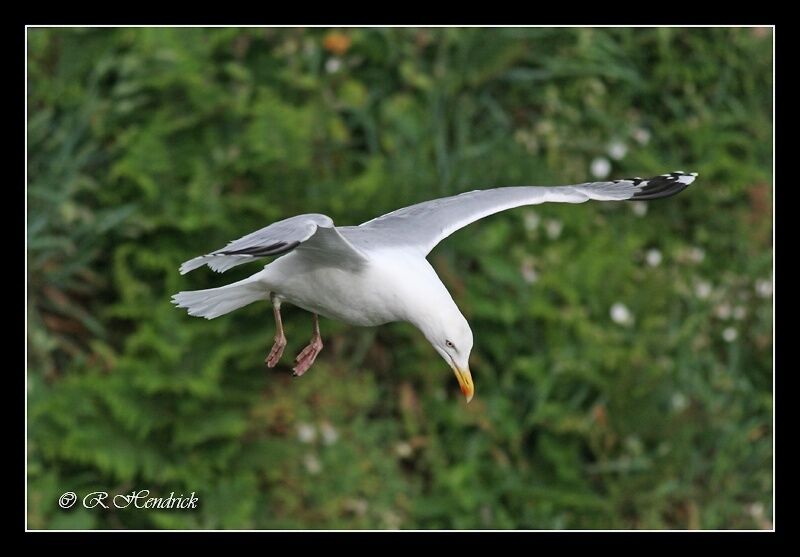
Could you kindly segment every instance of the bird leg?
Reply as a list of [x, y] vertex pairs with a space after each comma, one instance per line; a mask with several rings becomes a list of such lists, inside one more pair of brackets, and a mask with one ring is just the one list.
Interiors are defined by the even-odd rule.
[[270, 297], [273, 307], [274, 317], [276, 325], [276, 330], [273, 347], [265, 360], [266, 365], [271, 368], [275, 367], [279, 361], [282, 355], [287, 342], [284, 333], [280, 311], [281, 301], [271, 292]]
[[302, 376], [312, 365], [323, 347], [319, 327], [318, 315], [315, 313], [313, 316], [313, 334], [309, 345], [305, 347], [295, 359], [295, 366], [293, 369], [293, 376]]

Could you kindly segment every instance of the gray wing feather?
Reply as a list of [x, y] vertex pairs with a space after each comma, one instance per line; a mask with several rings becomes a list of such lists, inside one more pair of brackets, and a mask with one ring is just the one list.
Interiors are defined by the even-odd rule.
[[185, 274], [206, 264], [215, 272], [223, 272], [235, 266], [265, 257], [281, 255], [295, 249], [306, 248], [329, 251], [328, 256], [340, 260], [363, 260], [365, 256], [338, 233], [331, 218], [321, 214], [303, 214], [277, 222], [231, 242], [223, 248], [185, 262], [180, 267], [180, 273]]
[[360, 233], [374, 234], [381, 247], [399, 247], [419, 248], [423, 254], [427, 254], [442, 240], [459, 229], [475, 221], [498, 212], [517, 207], [552, 202], [581, 203], [590, 200], [614, 201], [636, 199], [653, 199], [675, 194], [689, 185], [696, 178], [696, 173], [674, 172], [649, 179], [636, 178], [602, 182], [593, 182], [567, 186], [545, 187], [532, 186], [510, 187], [471, 191], [454, 196], [425, 202], [400, 209], [364, 223], [358, 227]]

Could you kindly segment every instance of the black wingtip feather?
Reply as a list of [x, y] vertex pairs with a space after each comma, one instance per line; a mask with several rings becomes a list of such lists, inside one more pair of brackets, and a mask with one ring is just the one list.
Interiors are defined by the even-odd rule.
[[679, 193], [688, 187], [694, 180], [697, 176], [697, 173], [688, 173], [680, 171], [676, 171], [671, 173], [647, 179], [629, 179], [637, 186], [642, 183], [641, 189], [632, 196], [629, 200], [650, 200], [668, 197]]
[[280, 255], [292, 250], [300, 244], [299, 240], [291, 243], [283, 242], [279, 242], [266, 246], [256, 246], [238, 250], [224, 251], [216, 252], [215, 255], [249, 255], [255, 257], [263, 257]]

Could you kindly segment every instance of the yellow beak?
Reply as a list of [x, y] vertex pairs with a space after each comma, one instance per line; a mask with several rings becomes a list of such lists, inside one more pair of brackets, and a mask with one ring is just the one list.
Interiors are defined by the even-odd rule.
[[468, 368], [462, 369], [454, 365], [451, 365], [453, 370], [459, 383], [462, 392], [466, 399], [467, 404], [471, 401], [474, 395], [474, 386], [470, 371]]

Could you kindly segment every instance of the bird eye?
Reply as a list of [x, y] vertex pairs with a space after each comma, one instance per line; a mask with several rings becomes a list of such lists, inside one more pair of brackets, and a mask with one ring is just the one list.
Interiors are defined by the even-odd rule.
[[446, 346], [450, 348], [455, 348], [454, 344], [449, 340], [446, 340]]

